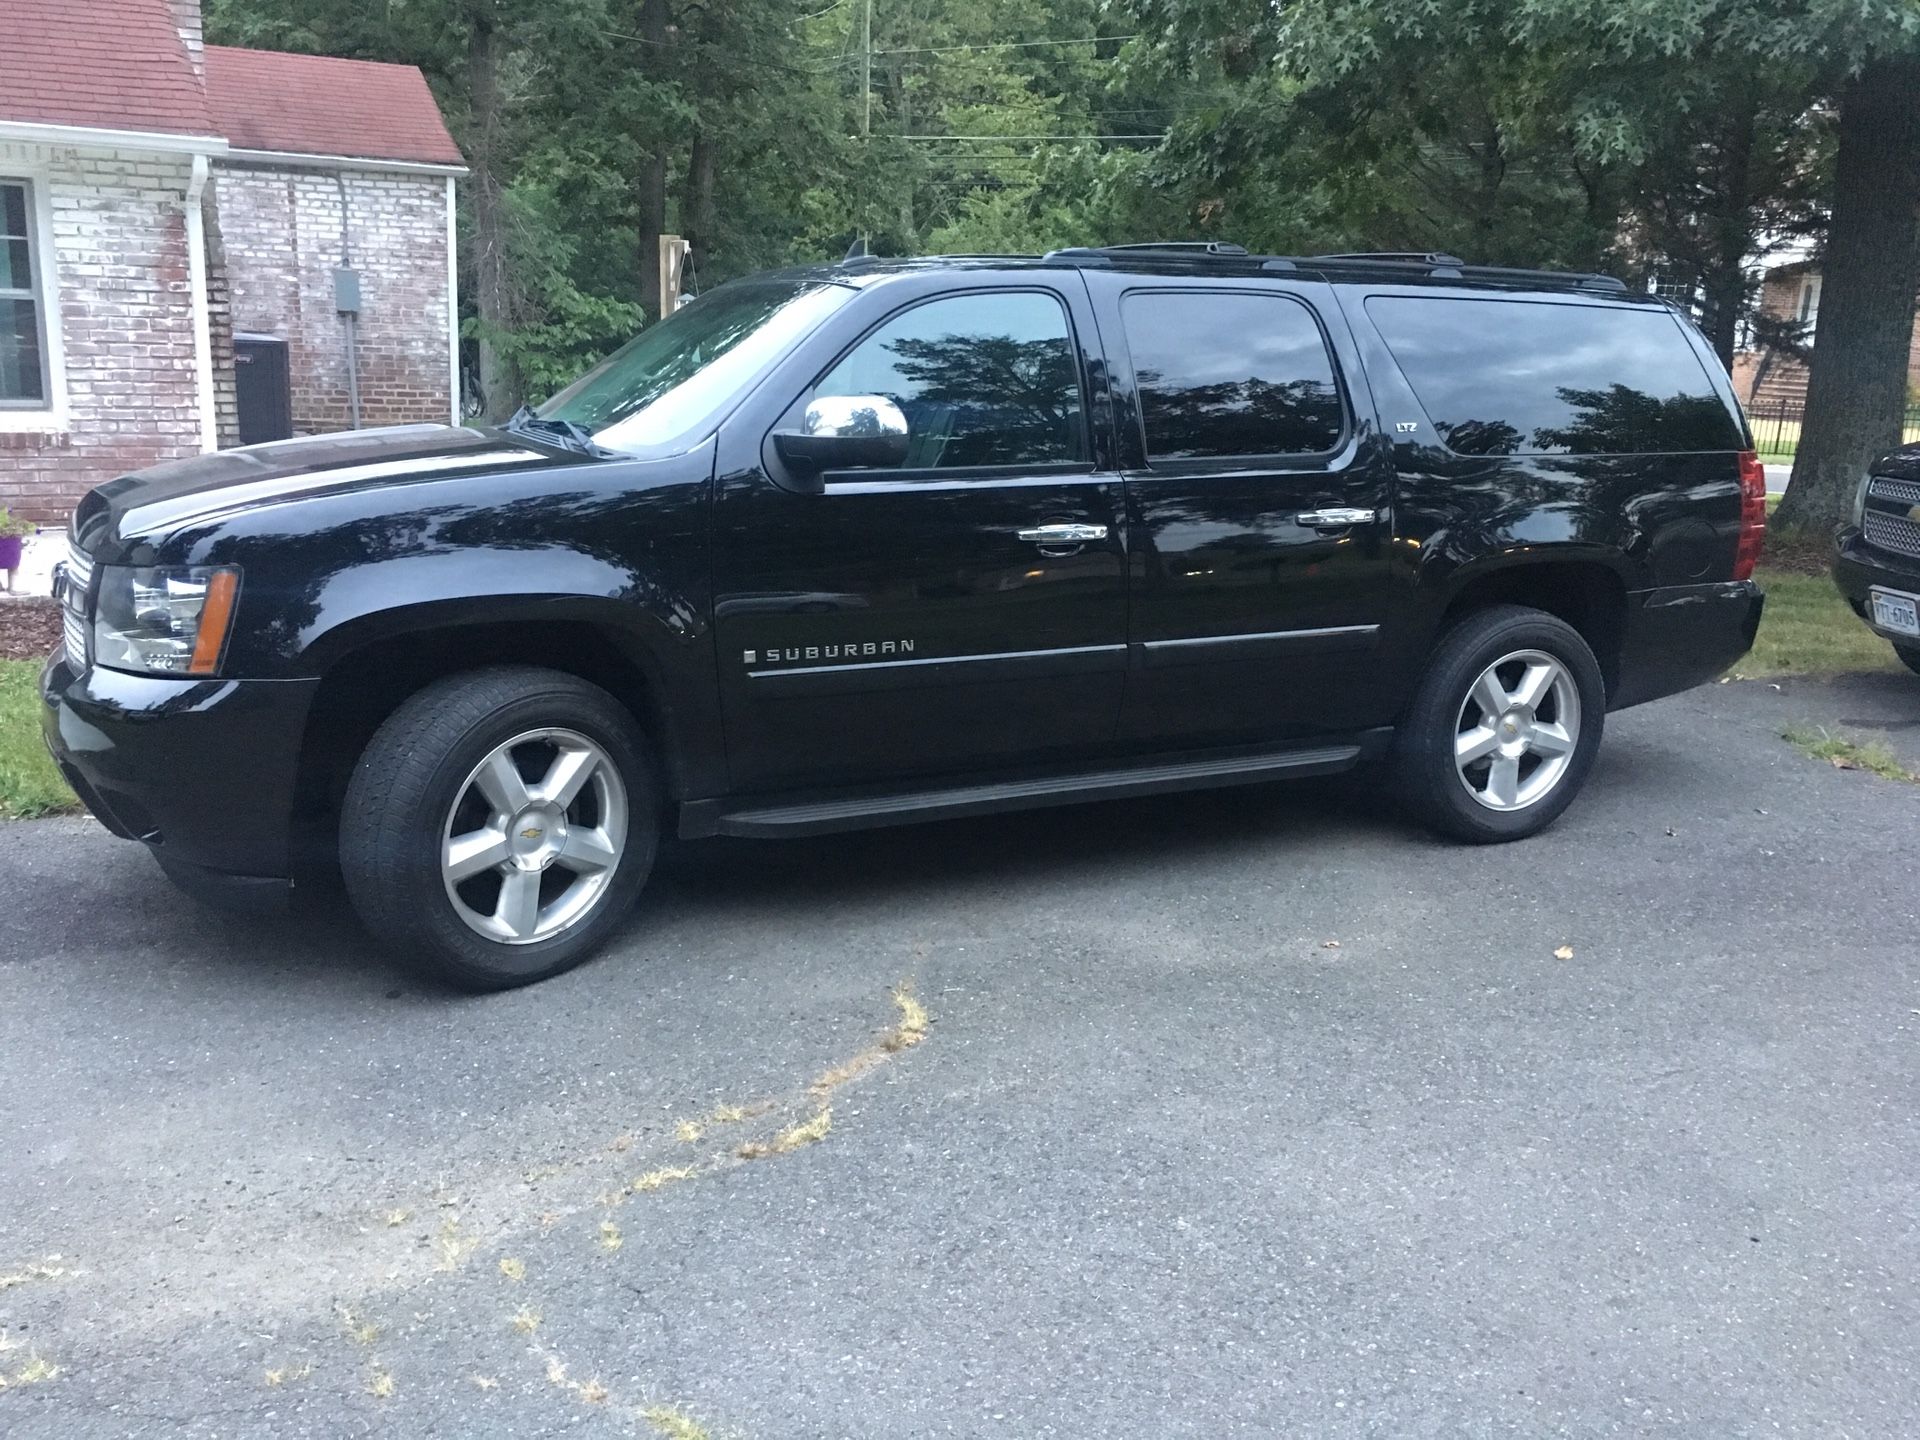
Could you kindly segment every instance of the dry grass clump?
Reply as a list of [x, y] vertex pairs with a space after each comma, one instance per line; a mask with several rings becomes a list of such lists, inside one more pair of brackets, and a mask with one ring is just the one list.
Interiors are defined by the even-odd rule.
[[753, 1141], [739, 1146], [735, 1153], [743, 1160], [753, 1160], [789, 1153], [818, 1142], [830, 1132], [832, 1123], [830, 1106], [822, 1109], [810, 1119], [786, 1128], [770, 1141]]

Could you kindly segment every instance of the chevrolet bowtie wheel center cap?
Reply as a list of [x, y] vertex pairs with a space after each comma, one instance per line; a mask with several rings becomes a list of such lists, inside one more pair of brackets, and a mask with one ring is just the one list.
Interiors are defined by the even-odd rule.
[[523, 869], [543, 870], [553, 862], [565, 843], [567, 829], [565, 815], [547, 806], [536, 806], [521, 812], [512, 823], [509, 832], [514, 864]]

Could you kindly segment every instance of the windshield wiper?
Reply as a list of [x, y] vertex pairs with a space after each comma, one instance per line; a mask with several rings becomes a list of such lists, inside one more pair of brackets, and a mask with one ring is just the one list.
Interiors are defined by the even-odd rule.
[[607, 457], [613, 453], [598, 445], [585, 427], [571, 421], [540, 418], [530, 405], [523, 405], [501, 428], [512, 433], [557, 444], [566, 449], [598, 458]]

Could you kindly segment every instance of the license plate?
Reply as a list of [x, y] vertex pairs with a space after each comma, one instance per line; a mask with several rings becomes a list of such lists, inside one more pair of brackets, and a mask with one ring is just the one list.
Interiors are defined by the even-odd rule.
[[1892, 633], [1920, 637], [1920, 597], [1877, 589], [1870, 591], [1873, 620], [1876, 628]]

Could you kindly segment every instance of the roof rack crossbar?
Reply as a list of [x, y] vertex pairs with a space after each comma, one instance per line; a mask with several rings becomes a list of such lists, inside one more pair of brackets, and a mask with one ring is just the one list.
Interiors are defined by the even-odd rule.
[[1042, 258], [1053, 259], [1087, 259], [1120, 256], [1150, 256], [1156, 254], [1167, 254], [1194, 257], [1210, 256], [1234, 259], [1251, 258], [1245, 247], [1225, 241], [1170, 241], [1166, 242], [1141, 242], [1095, 247], [1069, 247], [1050, 251]]
[[1157, 242], [1130, 243], [1100, 247], [1104, 251], [1114, 253], [1170, 252], [1216, 255], [1238, 258], [1246, 257], [1250, 254], [1245, 247], [1232, 242], [1220, 241], [1183, 241]]
[[1315, 261], [1414, 263], [1434, 266], [1465, 267], [1466, 261], [1445, 252], [1410, 252], [1344, 252], [1320, 254], [1305, 258]]

